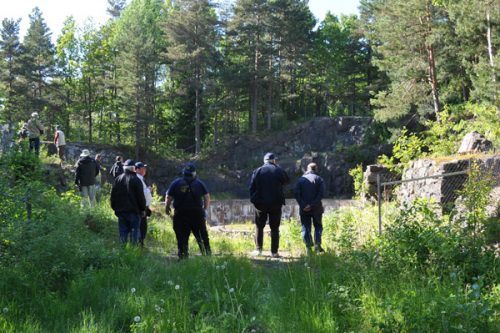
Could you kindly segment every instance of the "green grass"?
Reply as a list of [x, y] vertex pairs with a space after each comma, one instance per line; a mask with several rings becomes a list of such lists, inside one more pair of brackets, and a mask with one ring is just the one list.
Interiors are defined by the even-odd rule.
[[[284, 221], [281, 230], [281, 250], [291, 253], [292, 259], [280, 261], [265, 259], [254, 260], [246, 255], [253, 249], [253, 234], [221, 234], [210, 232], [214, 257], [201, 257], [192, 236], [190, 244], [192, 257], [180, 262], [175, 261], [176, 243], [170, 219], [158, 214], [151, 220], [146, 248], [122, 247], [118, 242], [117, 223], [105, 199], [94, 211], [82, 210], [73, 194], [66, 194], [62, 200], [52, 190], [41, 195], [34, 208], [35, 220], [27, 223], [20, 214], [18, 219], [0, 220], [0, 332], [498, 332], [500, 288], [497, 279], [486, 279], [484, 274], [469, 282], [458, 267], [456, 274], [400, 266], [384, 259], [383, 252], [377, 253], [377, 216], [375, 207], [346, 208], [324, 216], [324, 242], [327, 254], [305, 256], [298, 221]], [[251, 224], [232, 226], [232, 230], [254, 230]], [[494, 277], [495, 269], [493, 265], [487, 273]], [[270, 239], [266, 234], [265, 245], [270, 246]]]

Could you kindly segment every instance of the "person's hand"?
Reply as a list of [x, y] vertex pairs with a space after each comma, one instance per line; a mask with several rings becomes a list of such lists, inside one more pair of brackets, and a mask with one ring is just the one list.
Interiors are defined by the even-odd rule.
[[304, 207], [303, 211], [308, 212], [312, 210], [311, 206], [309, 205], [308, 205]]
[[171, 210], [170, 206], [166, 206], [165, 209], [166, 215], [169, 216], [170, 216], [171, 212]]

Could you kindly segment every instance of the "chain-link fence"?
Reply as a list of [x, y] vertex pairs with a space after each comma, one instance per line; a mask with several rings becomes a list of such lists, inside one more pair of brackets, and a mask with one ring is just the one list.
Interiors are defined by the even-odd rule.
[[382, 233], [384, 221], [389, 221], [397, 214], [400, 207], [417, 199], [422, 198], [432, 199], [438, 204], [442, 213], [448, 213], [455, 207], [455, 203], [469, 176], [474, 165], [478, 166], [478, 174], [479, 178], [489, 177], [495, 194], [500, 190], [500, 155], [479, 159], [467, 159], [447, 161], [441, 161], [437, 159], [419, 160], [412, 163], [400, 173], [383, 170], [376, 174], [378, 212], [379, 216], [379, 234]]

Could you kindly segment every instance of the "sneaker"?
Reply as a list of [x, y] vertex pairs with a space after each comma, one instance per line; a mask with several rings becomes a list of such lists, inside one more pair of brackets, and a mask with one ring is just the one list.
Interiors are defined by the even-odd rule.
[[258, 250], [255, 250], [251, 252], [251, 256], [257, 257], [258, 256], [262, 256], [262, 250], [256, 249]]
[[315, 251], [318, 253], [324, 253], [325, 251], [320, 245], [316, 245], [315, 247]]
[[308, 255], [308, 256], [312, 254], [313, 253], [311, 247], [306, 247], [306, 255]]
[[272, 253], [271, 256], [273, 258], [280, 258], [280, 255], [277, 253]]

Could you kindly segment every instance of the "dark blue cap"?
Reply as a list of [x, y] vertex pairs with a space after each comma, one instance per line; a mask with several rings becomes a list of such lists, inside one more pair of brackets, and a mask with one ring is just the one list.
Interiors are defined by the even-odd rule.
[[135, 167], [138, 168], [142, 168], [147, 167], [147, 164], [145, 164], [142, 162], [137, 162], [136, 164], [135, 162]]
[[134, 161], [130, 159], [129, 159], [125, 161], [124, 166], [135, 166], [135, 161]]
[[196, 169], [194, 164], [192, 163], [188, 163], [184, 166], [183, 170], [183, 174], [187, 176], [193, 175], [194, 172], [195, 174]]
[[275, 155], [274, 154], [274, 153], [269, 152], [265, 154], [264, 158], [265, 162], [267, 160], [273, 160], [277, 159]]

